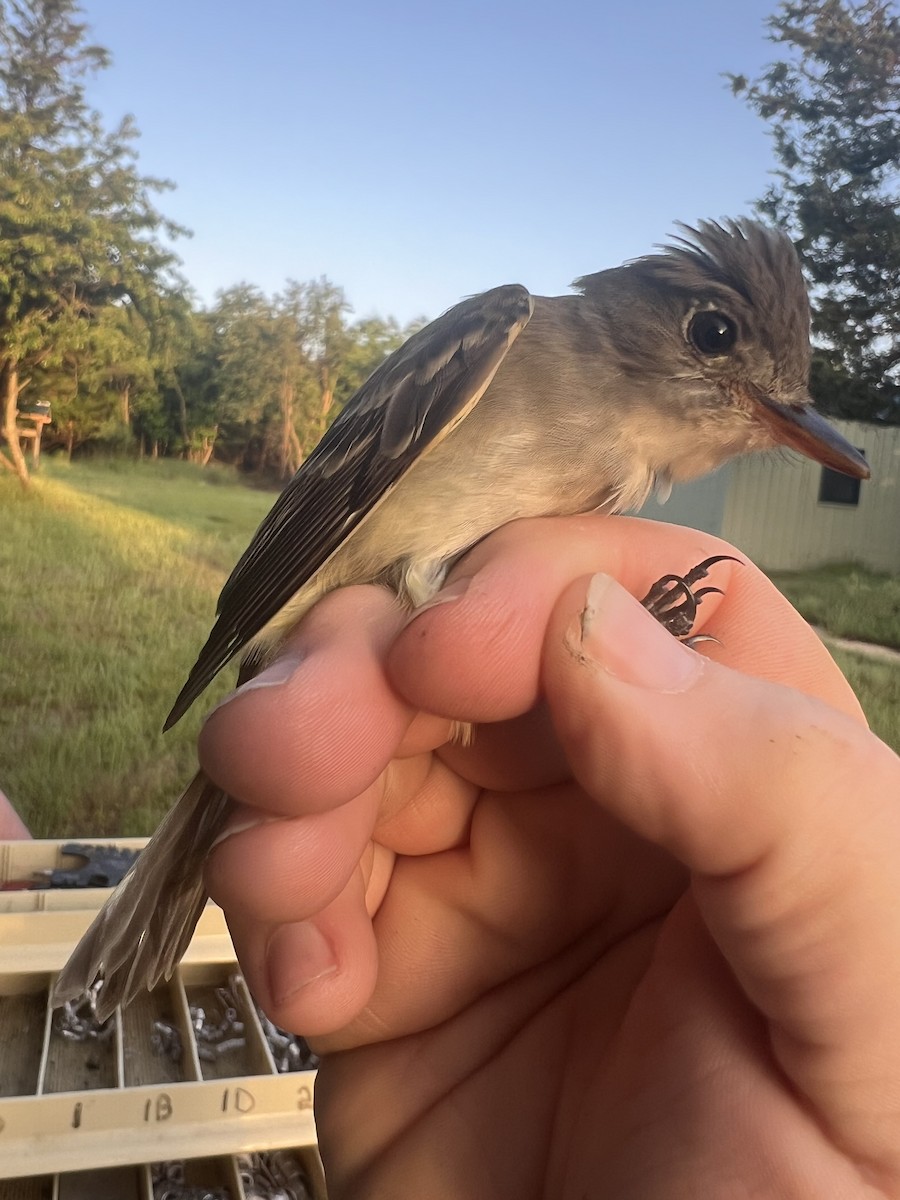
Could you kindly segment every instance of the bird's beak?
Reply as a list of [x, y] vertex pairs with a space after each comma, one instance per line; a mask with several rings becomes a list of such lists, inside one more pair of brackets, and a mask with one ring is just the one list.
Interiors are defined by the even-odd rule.
[[813, 408], [811, 399], [792, 403], [779, 402], [755, 387], [750, 387], [747, 393], [753, 415], [766, 427], [776, 442], [794, 449], [826, 467], [857, 479], [869, 479], [870, 469], [864, 457], [822, 417]]

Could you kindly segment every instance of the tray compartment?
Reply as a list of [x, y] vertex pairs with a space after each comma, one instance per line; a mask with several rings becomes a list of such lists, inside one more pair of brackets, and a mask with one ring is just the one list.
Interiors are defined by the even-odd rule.
[[139, 1166], [134, 1167], [106, 1168], [60, 1174], [56, 1177], [53, 1200], [146, 1200], [145, 1171]]
[[128, 1086], [161, 1085], [199, 1079], [199, 1068], [192, 1050], [192, 1040], [187, 1013], [187, 1006], [183, 988], [177, 976], [170, 984], [157, 987], [153, 992], [140, 994], [122, 1013], [124, 1086]]
[[[0, 907], [0, 1200], [106, 1200], [154, 1200], [149, 1163], [167, 1158], [185, 1161], [186, 1178], [210, 1189], [228, 1189], [233, 1200], [247, 1200], [238, 1169], [252, 1155], [281, 1155], [287, 1147], [307, 1171], [314, 1200], [326, 1200], [313, 1116], [314, 1060], [283, 1031], [266, 1028], [241, 976], [221, 909], [207, 904], [185, 957], [171, 980], [115, 1016], [99, 1038], [84, 1000], [62, 1010], [51, 1010], [49, 999], [57, 974], [108, 892], [89, 887], [65, 891], [75, 902], [59, 908], [30, 903], [51, 892], [0, 892], [0, 896], [32, 898], [24, 907]], [[30, 871], [71, 865], [61, 854], [61, 843], [0, 843], [0, 880], [27, 878]], [[154, 1021], [182, 1039], [182, 1057], [153, 1052]], [[190, 1016], [190, 1005], [205, 1011], [197, 1029]]]
[[47, 988], [44, 976], [25, 976], [0, 979], [0, 1046], [2, 1050], [2, 1069], [0, 1073], [0, 1097], [32, 1095], [38, 1091], [45, 1034], [47, 1011]]
[[[94, 1016], [89, 1000], [69, 1004], [50, 1013], [45, 1055], [39, 1091], [44, 1094], [114, 1088], [122, 1085], [122, 1041], [120, 1015], [116, 1013], [101, 1025]], [[49, 993], [44, 1002], [49, 1006]]]
[[6, 1180], [0, 1179], [0, 1200], [54, 1200], [54, 1180], [52, 1176], [38, 1176], [34, 1177]]
[[202, 1158], [155, 1163], [150, 1165], [151, 1193], [153, 1200], [164, 1200], [168, 1192], [178, 1195], [181, 1189], [205, 1189], [205, 1200], [228, 1200], [244, 1200], [236, 1170], [235, 1160], [231, 1158]]
[[224, 969], [220, 966], [186, 965], [179, 972], [189, 1008], [192, 1039], [195, 1045], [200, 1074], [205, 1081], [272, 1073], [273, 1065], [258, 1018], [256, 1009], [241, 975], [234, 969]]

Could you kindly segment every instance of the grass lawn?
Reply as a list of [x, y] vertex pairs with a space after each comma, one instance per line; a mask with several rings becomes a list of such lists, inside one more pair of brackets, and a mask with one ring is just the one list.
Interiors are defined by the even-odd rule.
[[[802, 572], [770, 572], [774, 583], [809, 622], [835, 636], [900, 649], [900, 578], [876, 573], [852, 564], [837, 564]], [[872, 729], [900, 754], [900, 663], [880, 661], [831, 646], [832, 654], [859, 697]]]
[[11, 476], [0, 477], [0, 640], [3, 668], [0, 680], [0, 782], [37, 837], [149, 833], [195, 770], [194, 744], [202, 713], [232, 685], [228, 670], [192, 712], [164, 738], [159, 728], [209, 629], [220, 586], [274, 497], [245, 487], [224, 471], [206, 473], [182, 463], [86, 463], [69, 466], [51, 459], [26, 496]]
[[893, 662], [881, 662], [832, 647], [833, 657], [855, 691], [861, 702], [872, 730], [896, 751], [900, 754], [900, 664]]
[[875, 573], [851, 564], [840, 564], [803, 572], [772, 572], [771, 577], [777, 586], [810, 623], [828, 630], [833, 635], [874, 643], [900, 649], [900, 578]]
[[[232, 686], [233, 672], [226, 670], [183, 721], [163, 738], [161, 724], [210, 628], [220, 587], [274, 498], [272, 494], [245, 487], [230, 472], [167, 461], [141, 463], [93, 462], [70, 464], [50, 459], [26, 496], [12, 476], [0, 475], [0, 782], [36, 836], [76, 837], [149, 833], [196, 769], [194, 746], [202, 714]], [[900, 583], [848, 567], [801, 575], [778, 575], [775, 580], [806, 616], [836, 634], [900, 645]], [[858, 693], [875, 731], [900, 750], [900, 667], [837, 651], [835, 656]]]

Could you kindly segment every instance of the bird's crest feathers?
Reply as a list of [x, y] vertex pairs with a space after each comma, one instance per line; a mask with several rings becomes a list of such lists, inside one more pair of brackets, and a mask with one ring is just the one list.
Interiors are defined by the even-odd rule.
[[733, 304], [753, 317], [753, 336], [777, 361], [787, 352], [790, 361], [779, 362], [779, 374], [786, 379], [806, 380], [808, 373], [810, 311], [807, 290], [796, 249], [786, 233], [745, 217], [720, 221], [700, 220], [693, 226], [678, 223], [679, 233], [669, 243], [658, 247], [661, 252], [635, 258], [622, 266], [579, 278], [572, 284], [590, 298], [604, 299], [613, 288], [620, 292], [623, 273], [628, 275], [644, 289], [655, 289], [663, 296], [681, 295], [688, 303]]

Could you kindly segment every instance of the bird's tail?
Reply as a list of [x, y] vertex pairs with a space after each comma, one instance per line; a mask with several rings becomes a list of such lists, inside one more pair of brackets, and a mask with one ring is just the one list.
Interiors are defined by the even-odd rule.
[[154, 987], [161, 979], [168, 979], [186, 950], [207, 898], [203, 880], [203, 864], [222, 828], [230, 803], [229, 797], [199, 770], [77, 945], [57, 981], [52, 996], [55, 1006], [78, 997], [99, 978], [103, 983], [97, 1001], [97, 1016], [103, 1020], [119, 1005], [126, 1005], [142, 990]]

